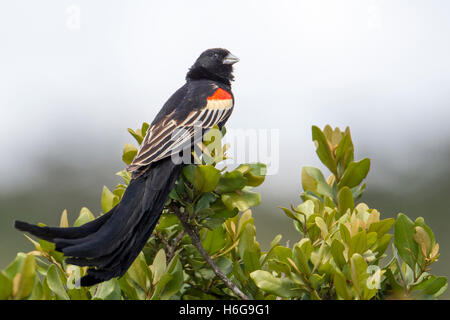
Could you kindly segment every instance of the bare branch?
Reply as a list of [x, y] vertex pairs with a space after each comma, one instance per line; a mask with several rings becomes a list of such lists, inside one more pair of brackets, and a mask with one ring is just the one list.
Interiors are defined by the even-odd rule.
[[184, 214], [180, 212], [179, 208], [173, 207], [173, 208], [183, 227], [190, 237], [193, 245], [194, 245], [208, 264], [213, 270], [214, 272], [225, 284], [235, 295], [244, 300], [249, 300], [249, 297], [242, 292], [223, 272], [219, 269], [202, 245], [200, 238], [198, 234], [191, 224], [189, 223], [188, 218]]

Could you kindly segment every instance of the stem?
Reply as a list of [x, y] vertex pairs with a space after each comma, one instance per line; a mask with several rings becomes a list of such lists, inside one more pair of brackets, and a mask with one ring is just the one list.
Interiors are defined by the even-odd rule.
[[175, 209], [175, 213], [179, 219], [183, 227], [190, 237], [193, 245], [195, 246], [209, 266], [213, 269], [214, 272], [224, 283], [235, 295], [244, 300], [249, 300], [249, 297], [242, 292], [215, 264], [212, 259], [206, 251], [202, 245], [199, 235], [189, 223], [187, 217], [178, 210], [178, 208], [173, 208]]
[[315, 299], [316, 300], [322, 300], [321, 298], [315, 289], [314, 288], [312, 292], [311, 293], [311, 294]]
[[160, 240], [163, 245], [164, 249], [166, 253], [166, 260], [167, 264], [169, 264], [173, 257], [176, 249], [179, 243], [182, 239], [184, 235], [184, 230], [181, 230], [173, 240], [171, 244], [161, 235], [157, 232], [154, 233], [155, 237], [156, 237]]

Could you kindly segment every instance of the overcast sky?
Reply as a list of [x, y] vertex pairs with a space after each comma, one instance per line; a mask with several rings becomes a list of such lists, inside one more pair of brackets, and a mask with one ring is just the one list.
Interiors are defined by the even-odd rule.
[[[58, 161], [70, 159], [115, 159], [119, 164], [122, 144], [130, 141], [126, 127], [136, 128], [143, 121], [150, 122], [167, 99], [184, 81], [185, 73], [203, 50], [212, 47], [225, 47], [242, 60], [235, 67], [236, 82], [232, 85], [236, 100], [235, 110], [226, 127], [233, 129], [278, 129], [280, 134], [280, 173], [270, 178], [271, 186], [287, 185], [297, 186], [301, 165], [316, 165], [310, 130], [312, 124], [351, 127], [359, 157], [368, 156], [373, 158], [381, 176], [404, 170], [424, 160], [433, 160], [433, 153], [449, 146], [450, 50], [450, 5], [448, 1], [363, 1], [282, 1], [79, 1], [3, 1], [0, 5], [0, 139], [2, 151], [0, 159], [0, 189], [6, 190], [39, 177], [36, 171], [39, 161], [49, 156]], [[381, 170], [382, 164], [391, 168]]]

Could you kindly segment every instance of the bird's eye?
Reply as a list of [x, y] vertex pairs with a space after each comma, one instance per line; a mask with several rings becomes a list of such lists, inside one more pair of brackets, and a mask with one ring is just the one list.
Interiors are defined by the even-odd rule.
[[214, 57], [217, 58], [219, 58], [219, 54], [218, 53], [214, 53]]

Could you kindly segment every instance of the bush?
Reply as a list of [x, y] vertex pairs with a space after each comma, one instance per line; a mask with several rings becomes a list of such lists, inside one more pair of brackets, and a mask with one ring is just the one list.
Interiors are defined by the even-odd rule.
[[[201, 164], [186, 166], [171, 193], [159, 222], [147, 244], [126, 274], [121, 279], [114, 279], [89, 288], [76, 287], [76, 280], [86, 272], [86, 268], [66, 264], [61, 253], [54, 251], [54, 244], [41, 240], [36, 241], [28, 237], [36, 249], [27, 253], [18, 253], [16, 259], [4, 270], [0, 272], [0, 299], [141, 299], [418, 299], [435, 299], [447, 289], [447, 279], [429, 274], [430, 266], [439, 258], [439, 247], [431, 230], [420, 216], [414, 222], [401, 212], [396, 219], [380, 219], [380, 213], [363, 203], [357, 203], [365, 188], [363, 182], [369, 171], [370, 159], [354, 161], [354, 148], [348, 127], [344, 132], [327, 126], [323, 131], [314, 126], [312, 132], [318, 158], [332, 172], [327, 180], [318, 168], [304, 167], [302, 171], [303, 201], [299, 206], [282, 209], [299, 233], [301, 239], [291, 247], [280, 245], [281, 235], [275, 237], [268, 251], [262, 251], [256, 239], [256, 230], [251, 208], [260, 203], [260, 195], [251, 190], [264, 182], [266, 165], [260, 163], [242, 164], [233, 170], [220, 170], [216, 168], [226, 147], [205, 143]], [[112, 191], [104, 187], [101, 202], [103, 211], [107, 212], [119, 202], [131, 178], [125, 170], [117, 173], [124, 181]], [[83, 207], [73, 226], [79, 226], [95, 218], [89, 209]], [[138, 151], [132, 144], [126, 144], [123, 153], [123, 161], [129, 165]], [[140, 145], [149, 126], [146, 122], [139, 130], [128, 130]], [[61, 215], [61, 227], [68, 227], [67, 211]], [[385, 254], [392, 241], [392, 254]], [[393, 228], [393, 235], [388, 233]]]

